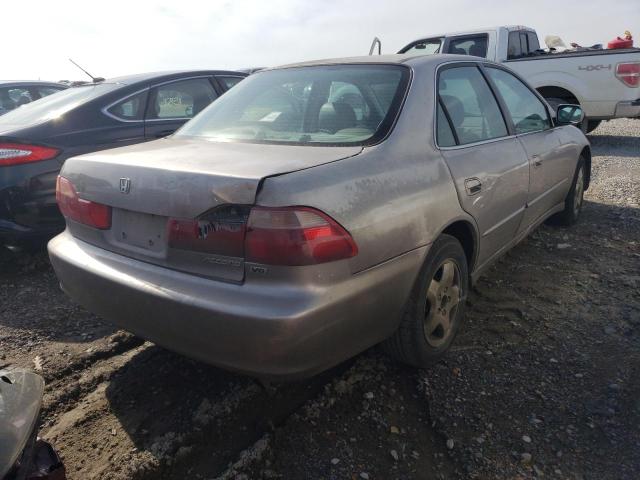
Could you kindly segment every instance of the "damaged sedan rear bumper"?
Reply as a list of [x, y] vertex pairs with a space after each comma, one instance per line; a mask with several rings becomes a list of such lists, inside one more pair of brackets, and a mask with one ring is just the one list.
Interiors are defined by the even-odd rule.
[[320, 285], [303, 282], [296, 285], [247, 279], [241, 284], [228, 283], [179, 272], [133, 259], [95, 247], [76, 238], [66, 231], [49, 242], [48, 248], [51, 261], [65, 292], [81, 304], [123, 328], [166, 348], [223, 368], [266, 378], [289, 379], [309, 376], [332, 366], [383, 340], [397, 328], [404, 305], [426, 253], [427, 246], [417, 249], [343, 280]]

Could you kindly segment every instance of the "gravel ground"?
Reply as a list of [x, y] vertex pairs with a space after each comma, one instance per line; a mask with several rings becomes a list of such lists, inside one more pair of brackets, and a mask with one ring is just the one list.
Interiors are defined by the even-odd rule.
[[428, 479], [439, 478], [520, 479], [542, 477], [564, 479], [638, 479], [640, 470], [640, 121], [622, 120], [604, 123], [590, 136], [593, 147], [593, 179], [579, 224], [568, 229], [543, 226], [503, 258], [477, 283], [470, 296], [466, 322], [449, 356], [427, 370], [417, 371], [393, 363], [375, 348], [306, 382], [268, 385], [189, 360], [116, 330], [63, 296], [44, 253], [32, 255], [3, 251], [0, 260], [0, 366], [20, 366], [38, 369], [47, 381], [42, 433], [62, 453], [70, 480], [101, 479]]

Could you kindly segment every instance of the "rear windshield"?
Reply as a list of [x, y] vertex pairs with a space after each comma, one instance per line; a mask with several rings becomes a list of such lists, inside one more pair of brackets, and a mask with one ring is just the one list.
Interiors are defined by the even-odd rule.
[[0, 124], [24, 125], [40, 123], [60, 116], [74, 108], [109, 91], [119, 88], [117, 84], [107, 83], [95, 84], [85, 85], [69, 88], [50, 95], [17, 108], [0, 117]]
[[241, 82], [179, 130], [175, 136], [196, 136], [218, 141], [234, 141], [256, 143], [343, 145], [361, 145], [375, 143], [385, 137], [393, 124], [406, 90], [409, 77], [409, 68], [399, 65], [336, 65], [281, 69], [254, 74]]
[[442, 38], [434, 38], [432, 39], [422, 40], [415, 42], [404, 48], [398, 53], [400, 53], [412, 56], [437, 54], [442, 52], [441, 51], [443, 40]]

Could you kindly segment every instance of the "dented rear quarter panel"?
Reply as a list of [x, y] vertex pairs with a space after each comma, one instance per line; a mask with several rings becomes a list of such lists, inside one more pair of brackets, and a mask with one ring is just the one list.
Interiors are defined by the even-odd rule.
[[420, 247], [429, 245], [453, 220], [464, 219], [472, 223], [471, 217], [462, 210], [449, 170], [432, 137], [434, 117], [433, 83], [435, 76], [433, 64], [416, 66], [407, 97], [397, 123], [387, 139], [376, 145], [366, 148], [358, 155], [335, 162], [265, 179], [257, 198], [257, 204], [265, 206], [306, 205], [320, 209], [334, 218], [350, 232], [359, 247], [359, 254], [350, 260], [353, 273], [361, 271]]

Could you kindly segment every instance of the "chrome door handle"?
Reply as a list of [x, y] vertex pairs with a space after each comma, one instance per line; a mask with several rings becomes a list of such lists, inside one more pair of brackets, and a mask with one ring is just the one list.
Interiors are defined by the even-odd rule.
[[476, 195], [476, 194], [480, 193], [482, 189], [482, 185], [479, 179], [477, 178], [470, 178], [465, 180], [465, 187], [466, 193], [470, 196]]
[[539, 155], [533, 155], [531, 159], [532, 162], [534, 167], [541, 167], [542, 165], [542, 160]]

